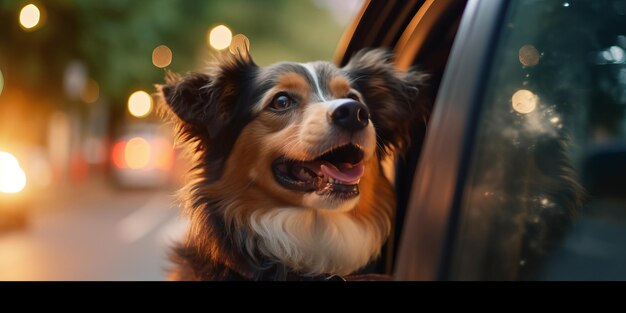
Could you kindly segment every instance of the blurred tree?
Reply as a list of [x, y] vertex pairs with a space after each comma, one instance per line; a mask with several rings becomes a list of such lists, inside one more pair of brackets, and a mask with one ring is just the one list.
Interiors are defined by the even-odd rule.
[[[64, 100], [63, 73], [70, 62], [78, 60], [86, 65], [89, 76], [100, 83], [100, 94], [117, 106], [122, 108], [129, 94], [136, 89], [152, 90], [152, 84], [162, 81], [163, 71], [153, 66], [151, 62], [152, 49], [164, 43], [173, 50], [173, 62], [169, 68], [175, 71], [182, 72], [201, 67], [211, 51], [206, 47], [206, 33], [213, 26], [223, 23], [230, 27], [234, 34], [242, 33], [250, 37], [253, 55], [259, 64], [265, 64], [283, 59], [305, 60], [310, 59], [329, 59], [342, 33], [342, 27], [332, 20], [328, 12], [308, 1], [271, 0], [265, 1], [238, 0], [222, 1], [211, 0], [195, 1], [190, 0], [180, 1], [161, 0], [139, 1], [119, 0], [97, 1], [79, 1], [65, 0], [31, 1], [0, 0], [0, 28], [2, 32], [0, 39], [0, 67], [12, 83], [7, 85], [62, 101], [52, 101], [61, 106], [74, 104]], [[19, 10], [28, 3], [35, 3], [42, 11], [42, 26], [32, 31], [25, 31], [18, 25]]]

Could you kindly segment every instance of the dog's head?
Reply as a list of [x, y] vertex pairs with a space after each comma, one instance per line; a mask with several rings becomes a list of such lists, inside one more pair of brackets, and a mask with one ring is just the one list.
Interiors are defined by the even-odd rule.
[[407, 142], [409, 122], [412, 116], [419, 113], [414, 104], [423, 75], [413, 72], [398, 72], [391, 63], [390, 54], [380, 50], [373, 50], [355, 55], [347, 66], [340, 68], [326, 62], [305, 63], [280, 63], [264, 68], [258, 67], [248, 55], [226, 54], [212, 66], [208, 74], [188, 74], [185, 78], [170, 77], [167, 84], [161, 87], [163, 98], [178, 118], [184, 139], [197, 141], [197, 148], [205, 154], [204, 174], [209, 181], [220, 180], [228, 171], [241, 181], [258, 181], [267, 193], [289, 205], [321, 209], [352, 209], [358, 200], [360, 179], [367, 173], [367, 165], [389, 152], [401, 147]]
[[327, 62], [305, 63], [280, 63], [264, 68], [256, 66], [248, 54], [224, 54], [205, 74], [190, 74], [182, 78], [171, 74], [166, 85], [160, 86], [161, 94], [179, 129], [179, 138], [192, 143], [196, 153], [196, 180], [187, 186], [185, 207], [191, 218], [191, 240], [203, 245], [201, 250], [222, 256], [224, 247], [231, 247], [235, 254], [245, 254], [256, 262], [257, 256], [287, 265], [292, 269], [306, 273], [349, 273], [361, 267], [376, 255], [390, 231], [391, 217], [395, 204], [395, 198], [390, 183], [383, 174], [381, 163], [383, 156], [404, 147], [408, 140], [410, 123], [416, 115], [425, 114], [417, 105], [416, 96], [425, 75], [415, 71], [400, 72], [392, 65], [389, 53], [379, 50], [357, 53], [345, 67], [339, 68]]

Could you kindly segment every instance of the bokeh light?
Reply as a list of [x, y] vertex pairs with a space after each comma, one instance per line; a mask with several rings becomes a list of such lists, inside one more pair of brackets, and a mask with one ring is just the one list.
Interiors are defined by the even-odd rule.
[[230, 29], [224, 25], [218, 25], [211, 30], [209, 34], [209, 42], [210, 46], [217, 50], [222, 50], [227, 48], [230, 46], [232, 39], [232, 33]]
[[99, 98], [99, 89], [100, 91], [99, 85], [95, 80], [91, 79], [89, 79], [86, 84], [81, 95], [81, 99], [86, 103], [92, 103], [96, 102]]
[[0, 151], [0, 192], [5, 193], [17, 193], [23, 190], [26, 184], [26, 176], [23, 170], [20, 166], [16, 158], [12, 154], [5, 152]]
[[170, 48], [164, 45], [160, 45], [153, 50], [152, 57], [152, 61], [153, 65], [159, 68], [164, 68], [170, 65], [172, 61], [172, 52]]
[[134, 169], [141, 169], [145, 167], [149, 164], [150, 160], [150, 154], [151, 152], [150, 145], [144, 138], [138, 137], [134, 137], [127, 142], [125, 146], [124, 157], [125, 163], [129, 168]]
[[41, 17], [41, 13], [38, 7], [33, 4], [29, 4], [24, 6], [20, 12], [19, 19], [21, 26], [25, 29], [31, 29], [38, 25]]
[[525, 45], [520, 48], [518, 53], [519, 55], [519, 60], [522, 65], [527, 66], [534, 66], [538, 64], [540, 60], [540, 54], [538, 50], [532, 45]]
[[522, 114], [526, 114], [530, 113], [534, 111], [537, 105], [538, 100], [538, 96], [532, 92], [528, 90], [522, 89], [514, 93], [512, 97], [512, 106], [515, 111]]
[[121, 169], [123, 169], [127, 168], [127, 165], [125, 161], [125, 151], [126, 141], [118, 141], [113, 147], [111, 155], [112, 156], [112, 160], [115, 166]]
[[152, 98], [147, 92], [143, 91], [136, 91], [129, 97], [128, 104], [128, 109], [132, 116], [139, 117], [139, 118], [147, 116], [152, 110]]
[[172, 147], [172, 143], [162, 138], [157, 138], [154, 142], [155, 158], [154, 162], [156, 167], [164, 170], [168, 170], [173, 166], [174, 158]]

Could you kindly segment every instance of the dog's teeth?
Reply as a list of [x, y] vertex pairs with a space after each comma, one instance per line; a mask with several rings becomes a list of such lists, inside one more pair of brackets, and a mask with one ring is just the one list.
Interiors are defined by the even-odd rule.
[[299, 172], [299, 175], [302, 177], [310, 177], [306, 171], [302, 168], [301, 168]]

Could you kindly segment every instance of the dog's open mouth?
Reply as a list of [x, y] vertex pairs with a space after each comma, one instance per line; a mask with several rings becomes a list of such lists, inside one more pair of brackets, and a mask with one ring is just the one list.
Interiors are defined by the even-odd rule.
[[359, 193], [359, 189], [358, 184], [364, 172], [364, 166], [362, 162], [365, 153], [358, 147], [352, 144], [348, 144], [325, 153], [314, 159], [309, 161], [290, 160], [283, 157], [273, 162], [272, 169], [276, 179], [283, 187], [293, 190], [307, 192], [315, 192], [320, 195], [326, 195], [339, 196], [345, 198], [356, 197]]

